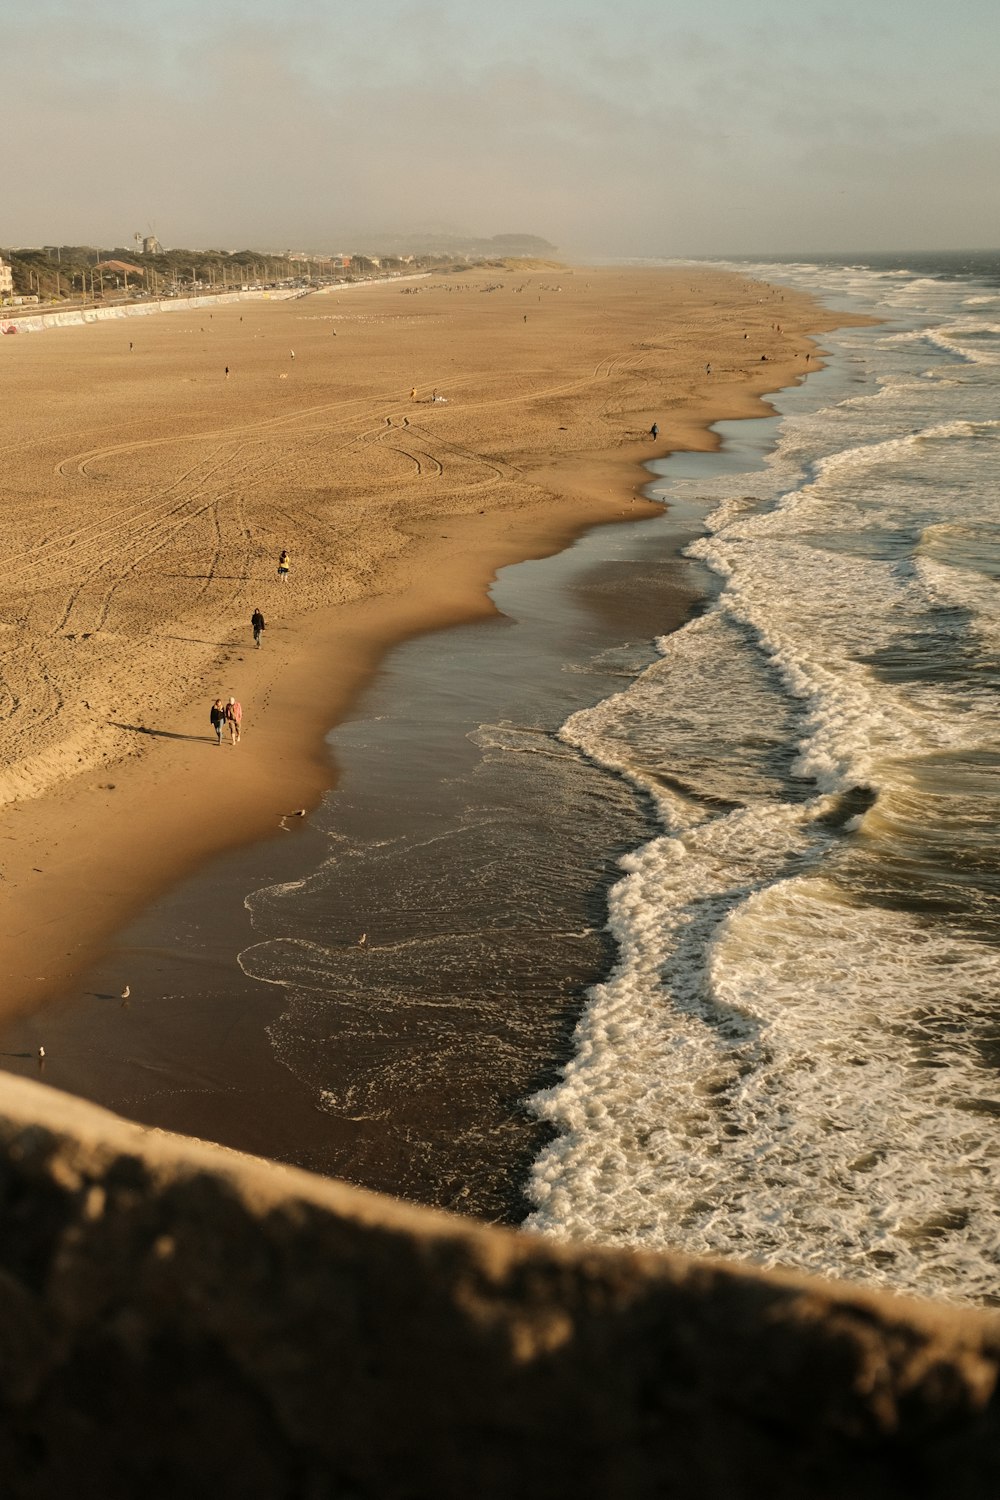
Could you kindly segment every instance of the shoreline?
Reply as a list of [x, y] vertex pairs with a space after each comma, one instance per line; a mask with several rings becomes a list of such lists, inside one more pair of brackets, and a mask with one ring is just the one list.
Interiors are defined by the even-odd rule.
[[[657, 419], [661, 429], [657, 445], [637, 436], [614, 447], [546, 457], [536, 449], [536, 464], [518, 469], [521, 480], [545, 498], [520, 495], [522, 503], [471, 515], [466, 493], [463, 513], [440, 509], [423, 518], [392, 518], [404, 542], [375, 578], [375, 592], [342, 604], [321, 603], [269, 631], [259, 654], [231, 634], [213, 665], [213, 675], [239, 676], [243, 701], [249, 704], [247, 745], [219, 750], [197, 731], [210, 699], [190, 691], [181, 709], [153, 726], [132, 715], [120, 727], [146, 752], [96, 767], [38, 798], [17, 801], [4, 810], [6, 935], [0, 947], [10, 977], [5, 1002], [6, 1016], [38, 1008], [98, 957], [120, 927], [152, 898], [220, 852], [257, 842], [277, 832], [279, 816], [301, 806], [312, 807], [336, 779], [324, 738], [373, 677], [390, 646], [412, 636], [494, 613], [485, 590], [499, 566], [551, 554], [596, 524], [656, 514], [660, 507], [636, 496], [650, 478], [641, 461], [679, 450], [711, 451], [718, 444], [708, 425], [725, 420], [769, 414], [766, 395], [801, 380], [807, 372], [800, 346], [816, 347], [805, 326], [818, 333], [845, 321], [800, 297], [796, 317], [781, 309], [793, 331], [771, 336], [788, 357], [768, 356], [765, 369], [742, 372], [737, 379], [707, 377], [670, 412], [658, 406], [629, 413], [632, 432]], [[711, 271], [713, 290], [724, 283], [731, 297], [739, 277]], [[512, 406], [547, 398], [551, 388], [508, 398]], [[95, 786], [96, 774], [111, 778]]]
[[[45, 1043], [44, 1081], [156, 1130], [169, 1130], [492, 1222], [519, 1223], [528, 1168], [550, 1132], [516, 1103], [553, 1082], [569, 1052], [583, 992], [604, 974], [613, 955], [605, 929], [607, 888], [620, 877], [616, 858], [658, 831], [645, 798], [626, 785], [610, 788], [604, 772], [544, 748], [565, 715], [620, 685], [621, 631], [636, 662], [655, 659], [654, 637], [685, 622], [702, 594], [679, 550], [698, 529], [687, 516], [678, 524], [658, 510], [646, 523], [601, 526], [548, 560], [510, 566], [494, 583], [497, 617], [430, 633], [398, 646], [331, 741], [339, 782], [310, 818], [292, 819], [277, 836], [214, 859], [143, 909], [63, 1001], [4, 1029], [5, 1068], [33, 1074], [37, 1047]], [[508, 724], [529, 725], [527, 754], [497, 757], [484, 750], [481, 734]], [[553, 808], [571, 794], [579, 831], [567, 844]], [[294, 968], [317, 961], [321, 971], [286, 981], [284, 959]], [[126, 979], [133, 993], [127, 1007], [117, 999]], [[615, 658], [602, 673], [599, 659], [606, 648]]]

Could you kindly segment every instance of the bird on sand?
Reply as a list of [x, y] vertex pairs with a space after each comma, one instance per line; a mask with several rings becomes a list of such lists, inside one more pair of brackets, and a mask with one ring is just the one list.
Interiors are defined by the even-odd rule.
[[367, 944], [367, 932], [363, 932], [358, 939], [358, 947], [365, 947]]
[[123, 1002], [127, 1002], [130, 996], [130, 988], [128, 984], [126, 984], [121, 993], [121, 998]]

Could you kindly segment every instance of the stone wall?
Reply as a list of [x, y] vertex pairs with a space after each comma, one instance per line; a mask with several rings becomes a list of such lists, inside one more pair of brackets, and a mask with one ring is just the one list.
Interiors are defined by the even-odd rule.
[[6, 1076], [0, 1084], [0, 1495], [6, 1500], [228, 1496], [265, 1500], [495, 1500], [682, 1497], [703, 1500], [802, 1500], [996, 1496], [1000, 1491], [997, 1383], [1000, 1323], [994, 1315], [954, 1311], [792, 1276], [767, 1275], [717, 1262], [586, 1249], [488, 1229], [194, 1142], [141, 1129], [33, 1082]]

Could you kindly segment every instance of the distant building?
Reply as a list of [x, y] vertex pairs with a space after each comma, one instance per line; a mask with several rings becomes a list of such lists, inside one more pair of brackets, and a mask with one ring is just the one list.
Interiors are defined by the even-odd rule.
[[106, 271], [119, 274], [133, 274], [141, 278], [144, 274], [142, 269], [131, 264], [117, 259], [96, 262], [94, 270]]
[[12, 270], [10, 266], [0, 258], [0, 300], [8, 299], [13, 297], [13, 283]]
[[142, 244], [142, 253], [145, 255], [158, 255], [163, 253], [161, 244], [155, 236], [148, 236], [143, 239]]

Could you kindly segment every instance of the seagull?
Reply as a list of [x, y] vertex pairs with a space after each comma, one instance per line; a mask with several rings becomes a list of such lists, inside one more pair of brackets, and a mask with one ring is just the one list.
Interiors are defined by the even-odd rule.
[[365, 947], [367, 944], [367, 932], [363, 932], [358, 939], [358, 947]]
[[38, 1063], [40, 1069], [44, 1067], [44, 1065], [46, 1054], [44, 1046], [40, 1045], [37, 1050]]
[[128, 1000], [130, 996], [130, 988], [128, 984], [126, 984], [121, 993], [121, 998], [124, 1002]]

